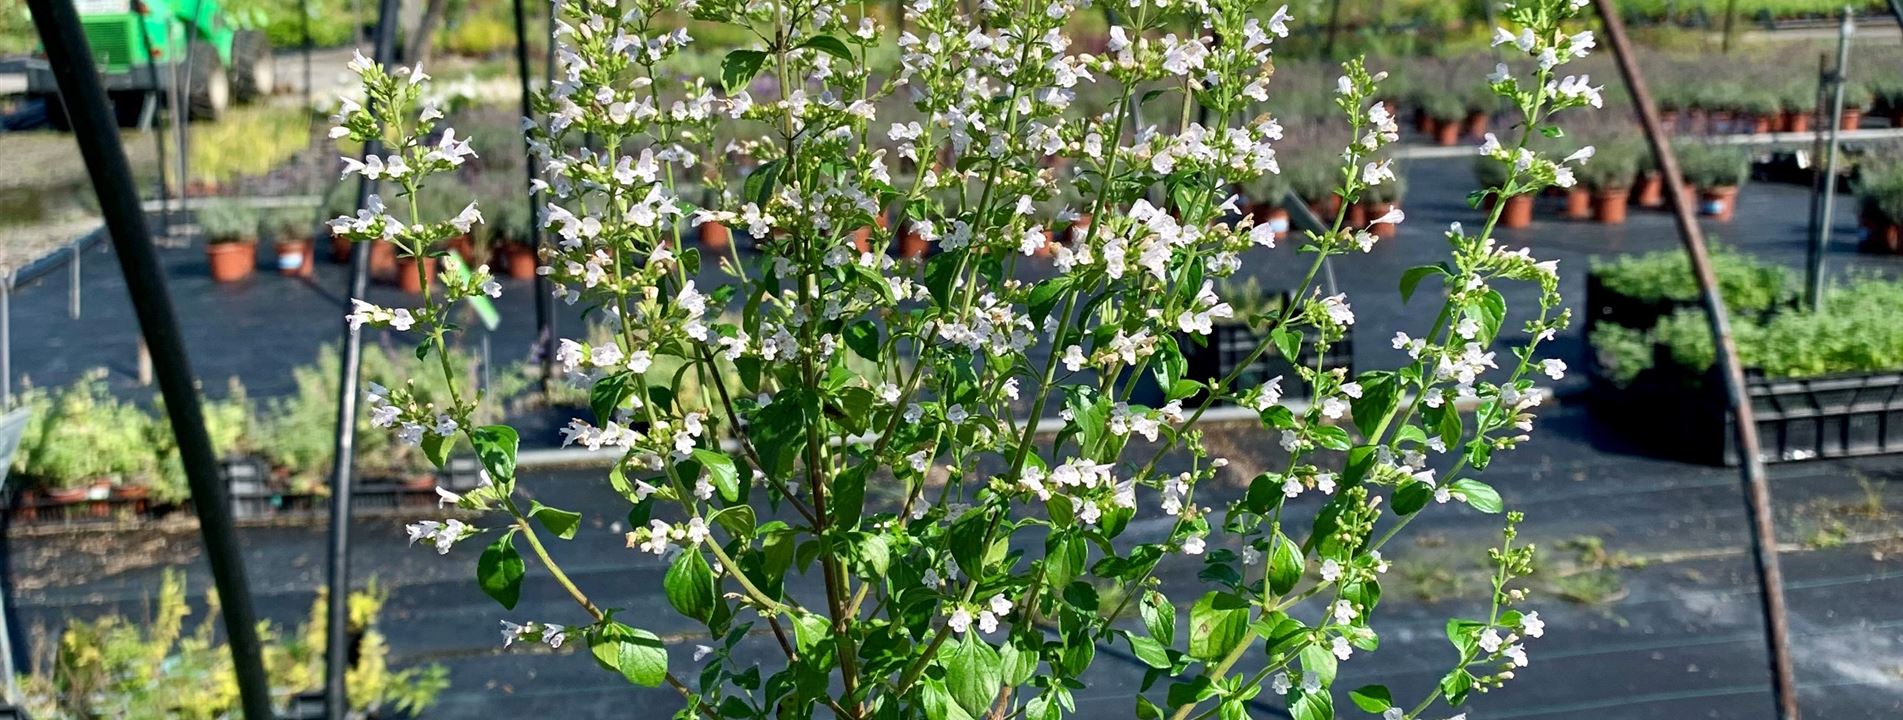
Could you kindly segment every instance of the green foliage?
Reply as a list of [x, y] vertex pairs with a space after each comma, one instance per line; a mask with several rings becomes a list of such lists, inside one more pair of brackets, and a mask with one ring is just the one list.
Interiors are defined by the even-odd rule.
[[1744, 147], [1703, 143], [1688, 143], [1676, 148], [1681, 172], [1687, 183], [1701, 189], [1743, 186], [1750, 177], [1751, 151]]
[[1589, 161], [1579, 166], [1574, 173], [1579, 183], [1593, 190], [1613, 190], [1631, 187], [1638, 169], [1642, 149], [1627, 141], [1614, 140], [1595, 145], [1596, 153]]
[[[1742, 365], [1770, 377], [1807, 377], [1834, 373], [1903, 370], [1903, 318], [1895, 310], [1903, 300], [1903, 281], [1862, 278], [1831, 288], [1820, 312], [1796, 311], [1777, 313], [1762, 321], [1748, 314], [1733, 314], [1731, 321]], [[1651, 364], [1654, 342], [1674, 364], [1696, 374], [1709, 370], [1716, 358], [1703, 310], [1689, 307], [1666, 317], [1649, 333], [1600, 326], [1590, 340], [1616, 382], [1626, 382]]]
[[[1663, 250], [1609, 261], [1593, 260], [1591, 270], [1610, 290], [1638, 301], [1650, 303], [1665, 302], [1693, 303], [1699, 301], [1700, 293], [1688, 259], [1681, 250]], [[1788, 268], [1761, 260], [1723, 245], [1713, 244], [1710, 255], [1721, 296], [1733, 312], [1758, 313], [1792, 302], [1797, 297], [1797, 283], [1794, 272]]]
[[[117, 614], [69, 622], [31, 674], [21, 675], [22, 704], [36, 719], [69, 720], [120, 718], [127, 720], [211, 720], [234, 716], [238, 709], [239, 695], [229, 653], [222, 640], [215, 596], [207, 596], [212, 610], [193, 627], [186, 627], [190, 612], [181, 573], [168, 570], [163, 577], [151, 619], [144, 626]], [[367, 591], [353, 592], [349, 601], [352, 631], [360, 635], [356, 662], [345, 674], [352, 710], [363, 714], [386, 710], [416, 715], [428, 709], [448, 686], [447, 669], [439, 664], [396, 670], [389, 667], [389, 647], [373, 624], [383, 599], [373, 579]], [[323, 682], [325, 635], [324, 592], [320, 589], [305, 626], [284, 634], [267, 622], [259, 623], [268, 683], [279, 696], [320, 689]]]
[[148, 443], [156, 421], [138, 406], [112, 397], [101, 374], [93, 374], [53, 394], [29, 390], [23, 401], [32, 408], [32, 415], [14, 459], [14, 471], [26, 480], [49, 488], [66, 489], [81, 487], [100, 479], [117, 483], [134, 482], [149, 478], [157, 469], [158, 457]]
[[199, 209], [195, 213], [198, 223], [211, 243], [241, 242], [254, 242], [257, 238], [260, 225], [260, 212], [236, 202], [218, 202]]
[[300, 152], [310, 148], [316, 121], [312, 115], [295, 107], [259, 104], [232, 108], [215, 122], [190, 124], [188, 145], [190, 177], [194, 180], [216, 184], [229, 184], [268, 173], [284, 164]]
[[1893, 223], [1903, 221], [1903, 162], [1885, 159], [1865, 163], [1859, 166], [1853, 189], [1859, 199], [1865, 214], [1883, 218]]

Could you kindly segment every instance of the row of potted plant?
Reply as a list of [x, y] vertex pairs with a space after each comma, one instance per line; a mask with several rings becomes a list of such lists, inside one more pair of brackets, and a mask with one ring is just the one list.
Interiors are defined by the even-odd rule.
[[[1733, 252], [1716, 256], [1721, 292], [1732, 311], [1732, 327], [1755, 413], [1765, 462], [1903, 451], [1903, 425], [1893, 421], [1903, 410], [1903, 322], [1893, 310], [1903, 299], [1903, 281], [1861, 276], [1831, 287], [1817, 311], [1801, 307], [1797, 301], [1792, 272]], [[1686, 262], [1679, 251], [1663, 251], [1623, 263], [1595, 265], [1588, 282], [1588, 322], [1597, 408], [1638, 442], [1669, 453], [1701, 460], [1735, 462], [1721, 380], [1714, 373], [1715, 347]]]
[[[117, 507], [132, 513], [167, 512], [185, 506], [191, 495], [162, 403], [151, 408], [113, 396], [102, 373], [95, 373], [58, 389], [28, 388], [20, 398], [32, 411], [11, 468], [12, 487], [21, 489], [14, 506], [33, 521], [43, 508], [60, 509], [47, 519], [71, 518], [75, 506], [81, 516], [109, 517]], [[288, 396], [254, 401], [234, 378], [223, 397], [204, 399], [205, 426], [233, 487], [234, 502], [251, 512], [282, 507], [286, 498], [327, 496], [336, 416], [338, 357], [334, 348], [325, 347], [314, 363], [292, 369], [296, 390]], [[418, 448], [395, 442], [362, 419], [358, 430], [358, 476], [428, 492], [436, 479]], [[371, 345], [364, 349], [362, 374], [367, 382], [390, 383], [401, 377], [427, 375], [408, 372], [421, 363], [412, 356]], [[454, 362], [474, 372], [470, 356], [459, 352]], [[416, 392], [428, 396], [432, 389], [424, 382]]]
[[1894, 159], [1893, 148], [1888, 153], [1874, 154], [1856, 167], [1852, 188], [1858, 198], [1861, 233], [1860, 249], [1866, 252], [1889, 254], [1903, 253], [1903, 162]]
[[316, 220], [307, 209], [289, 208], [258, 208], [232, 201], [221, 201], [196, 210], [194, 216], [205, 237], [205, 249], [210, 276], [217, 282], [235, 282], [250, 276], [258, 267], [258, 247], [268, 241], [274, 249], [270, 264], [285, 276], [308, 276], [312, 271], [312, 241]]

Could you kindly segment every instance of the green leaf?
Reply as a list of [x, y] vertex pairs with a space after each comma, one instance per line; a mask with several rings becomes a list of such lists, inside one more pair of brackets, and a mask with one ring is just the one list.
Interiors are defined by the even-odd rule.
[[989, 529], [988, 512], [983, 508], [974, 508], [955, 520], [949, 530], [950, 549], [959, 567], [969, 578], [984, 578], [984, 562], [987, 554], [986, 539]]
[[538, 502], [532, 501], [529, 515], [537, 520], [550, 532], [564, 540], [572, 539], [576, 534], [581, 517], [580, 513], [567, 511], [545, 506]]
[[722, 63], [721, 80], [724, 87], [730, 94], [745, 87], [759, 71], [767, 57], [767, 53], [759, 50], [737, 49], [728, 53]]
[[960, 642], [945, 649], [941, 662], [946, 672], [947, 687], [959, 706], [975, 718], [985, 716], [1002, 687], [1002, 661], [996, 650], [978, 638], [976, 632], [967, 632]]
[[1381, 685], [1367, 685], [1352, 691], [1350, 697], [1356, 706], [1369, 714], [1380, 714], [1393, 707], [1392, 696], [1388, 688]]
[[926, 286], [940, 309], [948, 308], [951, 300], [951, 291], [957, 271], [961, 268], [965, 250], [958, 250], [938, 254], [927, 260], [924, 273]]
[[1299, 582], [1305, 571], [1305, 559], [1297, 543], [1277, 530], [1274, 535], [1268, 577], [1270, 588], [1277, 595], [1285, 595]]
[[494, 482], [501, 483], [512, 481], [515, 477], [517, 451], [519, 443], [518, 433], [511, 427], [506, 425], [490, 425], [475, 429], [471, 435], [478, 456]]
[[1302, 345], [1302, 337], [1300, 332], [1278, 327], [1271, 334], [1271, 340], [1283, 357], [1291, 362], [1299, 362], [1300, 353]]
[[615, 372], [596, 381], [590, 391], [590, 406], [596, 418], [596, 426], [604, 426], [614, 418], [616, 412], [635, 391], [634, 375], [628, 372]]
[[522, 583], [525, 573], [525, 563], [512, 544], [516, 532], [511, 529], [486, 548], [480, 556], [477, 568], [479, 584], [482, 590], [506, 609], [512, 610], [519, 601]]
[[1506, 305], [1505, 300], [1498, 291], [1489, 289], [1487, 293], [1481, 296], [1478, 303], [1479, 321], [1482, 327], [1482, 334], [1475, 339], [1484, 346], [1492, 343], [1497, 336], [1505, 317], [1506, 311]]
[[630, 683], [646, 687], [658, 687], [665, 681], [668, 662], [665, 647], [658, 637], [647, 631], [630, 627], [618, 622], [612, 622], [591, 638], [590, 649], [599, 664], [606, 668], [620, 672]]
[[421, 446], [426, 456], [437, 469], [443, 468], [446, 463], [459, 435], [455, 434], [445, 435], [437, 435], [433, 433], [424, 433]]
[[1311, 434], [1316, 443], [1323, 448], [1339, 451], [1349, 450], [1351, 446], [1351, 439], [1347, 431], [1339, 426], [1326, 425], [1312, 427]]
[[1333, 685], [1336, 675], [1338, 662], [1336, 656], [1327, 648], [1317, 643], [1310, 643], [1304, 647], [1300, 653], [1300, 658], [1302, 669], [1305, 675], [1311, 673], [1318, 678], [1323, 688], [1327, 688]]
[[1393, 506], [1396, 513], [1402, 516], [1412, 515], [1424, 507], [1434, 494], [1434, 490], [1424, 483], [1410, 479], [1402, 482], [1395, 490], [1393, 496]]
[[1403, 273], [1400, 283], [1400, 293], [1404, 304], [1410, 300], [1418, 285], [1423, 279], [1435, 275], [1450, 276], [1446, 268], [1438, 264], [1413, 267]]
[[664, 590], [671, 605], [684, 616], [707, 623], [713, 615], [717, 590], [711, 568], [698, 548], [693, 548], [680, 553], [675, 559], [664, 578]]
[[858, 527], [864, 510], [867, 477], [874, 463], [863, 463], [850, 469], [836, 478], [830, 487], [827, 510], [833, 515], [835, 527], [849, 530]]
[[763, 207], [767, 204], [785, 166], [784, 157], [761, 164], [743, 180], [742, 192], [745, 199]]
[[1212, 661], [1224, 657], [1246, 634], [1249, 621], [1249, 602], [1232, 594], [1211, 591], [1201, 597], [1192, 607], [1190, 615], [1189, 655], [1199, 660]]
[[692, 459], [701, 466], [722, 498], [729, 502], [737, 502], [740, 497], [737, 469], [731, 459], [717, 451], [698, 447], [691, 452]]
[[875, 323], [868, 319], [862, 319], [845, 327], [844, 339], [849, 349], [864, 359], [878, 362], [881, 346], [879, 329]]
[[1390, 372], [1363, 373], [1357, 381], [1363, 390], [1360, 397], [1351, 399], [1350, 404], [1354, 423], [1364, 436], [1373, 439], [1376, 429], [1397, 407], [1400, 396], [1400, 387], [1395, 375]]
[[922, 702], [927, 720], [973, 720], [972, 716], [959, 706], [941, 679], [928, 677], [923, 682]]
[[1131, 646], [1133, 654], [1141, 661], [1153, 668], [1166, 669], [1172, 666], [1166, 648], [1154, 639], [1137, 635], [1132, 633], [1126, 633], [1125, 636]]
[[1027, 308], [1033, 322], [1040, 323], [1052, 312], [1063, 292], [1071, 287], [1071, 275], [1062, 275], [1039, 282], [1033, 287], [1027, 302]]
[[823, 34], [814, 36], [796, 46], [802, 48], [813, 48], [834, 56], [842, 60], [851, 61], [855, 60], [848, 46], [842, 41], [835, 37]]
[[1044, 570], [1047, 580], [1052, 587], [1063, 587], [1067, 585], [1081, 573], [1086, 565], [1088, 544], [1083, 538], [1071, 533], [1056, 533], [1047, 542]]
[[1311, 692], [1298, 690], [1299, 695], [1290, 706], [1291, 717], [1295, 720], [1333, 720], [1334, 714], [1331, 695], [1327, 691]]
[[1149, 590], [1144, 593], [1140, 609], [1143, 622], [1151, 637], [1166, 646], [1173, 645], [1176, 623], [1176, 610], [1164, 594], [1155, 590]]
[[1456, 496], [1463, 498], [1468, 505], [1484, 513], [1497, 514], [1503, 510], [1503, 502], [1498, 492], [1490, 486], [1477, 480], [1462, 478], [1454, 481], [1448, 485], [1449, 491]]

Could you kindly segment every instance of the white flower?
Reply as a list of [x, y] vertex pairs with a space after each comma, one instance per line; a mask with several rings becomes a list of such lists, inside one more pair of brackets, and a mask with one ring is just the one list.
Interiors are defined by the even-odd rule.
[[1333, 559], [1327, 559], [1322, 564], [1320, 568], [1320, 577], [1325, 582], [1334, 582], [1341, 578], [1343, 569], [1340, 563]]
[[697, 644], [693, 654], [692, 660], [697, 663], [701, 662], [710, 654], [714, 652], [714, 648], [710, 646]]
[[968, 630], [974, 618], [968, 609], [961, 607], [954, 610], [949, 617], [947, 621], [947, 625], [954, 633], [963, 634]]
[[1341, 636], [1332, 637], [1330, 650], [1339, 660], [1344, 661], [1349, 660], [1353, 653], [1353, 648], [1345, 637]]
[[1287, 672], [1277, 672], [1272, 676], [1270, 684], [1272, 692], [1278, 695], [1287, 695], [1293, 687]]
[[1478, 644], [1481, 649], [1490, 654], [1499, 651], [1504, 644], [1504, 640], [1494, 628], [1486, 628], [1478, 638]]
[[1561, 359], [1545, 359], [1540, 362], [1541, 371], [1553, 380], [1558, 380], [1562, 379], [1567, 368], [1566, 364]]
[[1515, 667], [1526, 667], [1528, 664], [1528, 659], [1523, 645], [1519, 644], [1515, 644], [1506, 648], [1503, 653], [1512, 663]]
[[1534, 638], [1539, 638], [1543, 636], [1545, 627], [1545, 623], [1540, 619], [1537, 611], [1528, 611], [1521, 619], [1521, 630], [1526, 636]]
[[1397, 206], [1391, 206], [1389, 210], [1381, 216], [1371, 221], [1369, 225], [1388, 224], [1399, 224], [1405, 220], [1405, 213]]
[[1182, 543], [1182, 552], [1187, 555], [1201, 555], [1205, 551], [1206, 545], [1205, 538], [1200, 535], [1192, 535], [1184, 539]]

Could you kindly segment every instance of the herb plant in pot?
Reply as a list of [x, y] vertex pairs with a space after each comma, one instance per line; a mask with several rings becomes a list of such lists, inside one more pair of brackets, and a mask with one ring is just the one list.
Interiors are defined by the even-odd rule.
[[1592, 196], [1592, 215], [1595, 221], [1604, 224], [1622, 224], [1626, 220], [1628, 200], [1636, 164], [1636, 152], [1628, 146], [1618, 143], [1608, 143], [1601, 146], [1596, 156], [1576, 169], [1578, 183], [1590, 189]]
[[206, 237], [206, 251], [211, 277], [217, 282], [233, 282], [249, 276], [256, 267], [256, 251], [259, 217], [256, 212], [232, 203], [219, 203], [198, 211], [198, 221]]
[[1680, 159], [1681, 169], [1686, 181], [1697, 188], [1700, 195], [1700, 213], [1722, 222], [1732, 219], [1738, 189], [1749, 180], [1750, 173], [1750, 152], [1742, 148], [1707, 144], [1691, 144], [1682, 149]]
[[1903, 253], [1903, 231], [1899, 231], [1903, 218], [1903, 164], [1893, 162], [1870, 163], [1860, 168], [1853, 190], [1859, 198], [1861, 234], [1860, 250], [1873, 253], [1890, 254]]
[[1381, 238], [1393, 238], [1398, 232], [1399, 224], [1391, 221], [1380, 221], [1398, 208], [1406, 190], [1404, 178], [1398, 175], [1386, 181], [1368, 188], [1362, 193], [1360, 207], [1365, 209], [1360, 223], [1350, 223], [1357, 225], [1373, 224], [1367, 226], [1368, 231]]
[[314, 255], [311, 228], [314, 221], [305, 208], [289, 208], [270, 214], [266, 225], [273, 236], [275, 255], [275, 264], [281, 276], [306, 277], [312, 275]]

